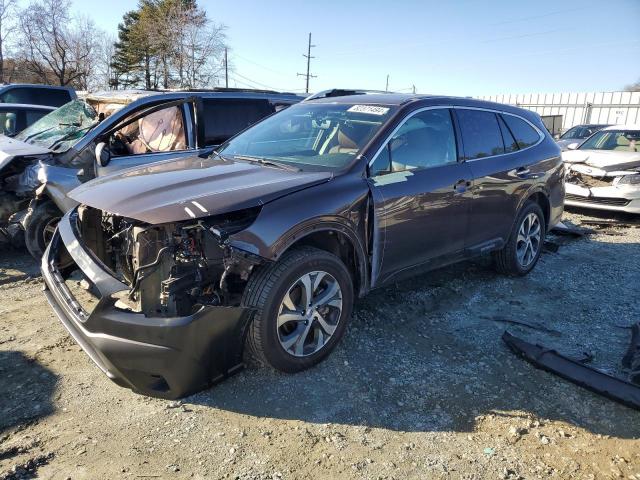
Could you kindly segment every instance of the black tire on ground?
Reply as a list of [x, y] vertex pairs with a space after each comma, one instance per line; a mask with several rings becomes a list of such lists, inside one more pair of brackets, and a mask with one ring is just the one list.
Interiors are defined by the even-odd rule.
[[[278, 261], [257, 270], [250, 277], [244, 292], [242, 301], [243, 305], [255, 308], [256, 311], [248, 328], [246, 340], [247, 353], [259, 363], [281, 371], [292, 373], [304, 370], [318, 363], [328, 356], [344, 334], [352, 312], [354, 295], [352, 277], [340, 259], [331, 253], [312, 247], [300, 247], [285, 253]], [[279, 341], [277, 323], [279, 309], [285, 295], [290, 287], [299, 278], [306, 274], [315, 271], [323, 271], [328, 273], [337, 281], [342, 293], [342, 310], [334, 333], [319, 351], [304, 357], [297, 357], [286, 351]]]
[[47, 201], [37, 205], [33, 211], [25, 219], [24, 227], [25, 231], [25, 244], [29, 252], [35, 259], [40, 260], [53, 234], [55, 227], [62, 216], [62, 214], [54, 203]]
[[[534, 268], [538, 261], [541, 254], [546, 232], [546, 226], [544, 216], [540, 206], [536, 203], [528, 201], [521, 209], [515, 222], [506, 245], [500, 250], [493, 253], [494, 265], [497, 271], [503, 274], [513, 276], [523, 276], [527, 274]], [[519, 260], [517, 255], [518, 241], [518, 234], [523, 223], [530, 214], [534, 214], [537, 218], [540, 226], [540, 239], [536, 254], [528, 265], [523, 266]]]

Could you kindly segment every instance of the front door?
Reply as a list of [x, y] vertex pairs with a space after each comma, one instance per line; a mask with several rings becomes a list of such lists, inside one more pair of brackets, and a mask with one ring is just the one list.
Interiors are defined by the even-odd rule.
[[444, 108], [428, 108], [412, 114], [398, 127], [370, 165], [370, 184], [375, 210], [375, 250], [372, 282], [374, 286], [388, 281], [410, 269], [421, 266], [430, 267], [442, 263], [464, 249], [471, 202], [471, 173], [468, 166], [458, 160], [456, 137], [450, 109]]
[[193, 122], [193, 114], [190, 102], [173, 102], [165, 107], [148, 109], [142, 112], [138, 111], [123, 120], [120, 127], [116, 126], [114, 130], [108, 135], [108, 149], [111, 160], [104, 166], [96, 165], [97, 176], [103, 176], [118, 170], [169, 159], [177, 159], [199, 153], [196, 149]]

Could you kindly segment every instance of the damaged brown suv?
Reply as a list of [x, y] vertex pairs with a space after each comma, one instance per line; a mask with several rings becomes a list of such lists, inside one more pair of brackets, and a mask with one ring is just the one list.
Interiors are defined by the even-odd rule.
[[[210, 158], [193, 157], [156, 163], [97, 179], [75, 189], [70, 196], [82, 205], [63, 217], [42, 262], [48, 300], [68, 330], [93, 360], [114, 382], [146, 394], [174, 399], [200, 389], [241, 369], [245, 352], [280, 371], [295, 372], [310, 367], [328, 355], [345, 332], [355, 298], [404, 277], [490, 252], [499, 271], [513, 275], [526, 275], [537, 263], [547, 229], [561, 218], [564, 192], [561, 152], [536, 114], [509, 106], [461, 98], [382, 94], [333, 95], [329, 94], [293, 106], [266, 119], [222, 145]], [[82, 303], [86, 292], [74, 292], [76, 282], [65, 281], [74, 269], [80, 269], [98, 300], [92, 309]]]

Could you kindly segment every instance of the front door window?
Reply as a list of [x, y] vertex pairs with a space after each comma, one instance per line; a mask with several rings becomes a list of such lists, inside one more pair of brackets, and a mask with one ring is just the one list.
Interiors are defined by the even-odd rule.
[[187, 148], [183, 110], [180, 106], [172, 106], [148, 114], [114, 132], [110, 141], [111, 154], [115, 157], [184, 150]]

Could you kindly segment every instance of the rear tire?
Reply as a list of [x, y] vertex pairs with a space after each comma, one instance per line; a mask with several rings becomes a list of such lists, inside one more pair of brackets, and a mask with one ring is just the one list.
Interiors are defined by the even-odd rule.
[[343, 336], [353, 308], [353, 283], [350, 273], [338, 257], [325, 251], [311, 247], [301, 247], [285, 253], [278, 262], [259, 268], [249, 279], [243, 295], [242, 304], [256, 309], [247, 334], [246, 345], [249, 353], [260, 363], [284, 372], [297, 372], [311, 367], [326, 358]]
[[50, 242], [58, 222], [63, 215], [54, 203], [47, 201], [37, 205], [33, 211], [28, 214], [24, 221], [25, 239], [25, 244], [29, 252], [35, 259], [40, 260], [49, 242]]
[[540, 257], [546, 233], [546, 228], [544, 216], [540, 206], [536, 203], [528, 201], [520, 211], [515, 222], [506, 245], [500, 250], [493, 254], [495, 268], [500, 273], [512, 276], [523, 276], [527, 274], [534, 268]]

